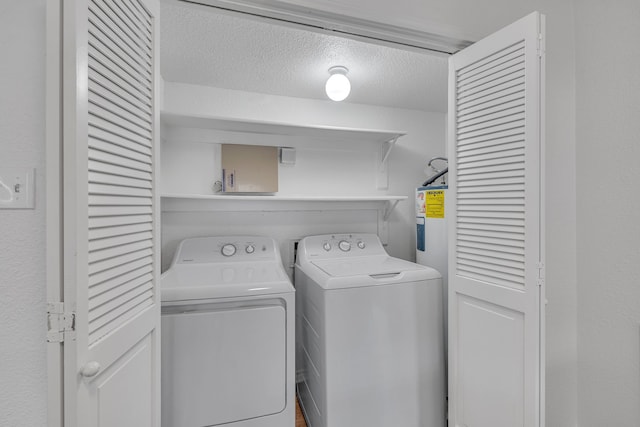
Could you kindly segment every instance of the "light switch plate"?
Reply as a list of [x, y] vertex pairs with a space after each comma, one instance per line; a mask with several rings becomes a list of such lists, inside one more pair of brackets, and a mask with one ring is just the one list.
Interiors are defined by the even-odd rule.
[[35, 169], [31, 168], [26, 168], [0, 167], [0, 209], [33, 209], [35, 206]]

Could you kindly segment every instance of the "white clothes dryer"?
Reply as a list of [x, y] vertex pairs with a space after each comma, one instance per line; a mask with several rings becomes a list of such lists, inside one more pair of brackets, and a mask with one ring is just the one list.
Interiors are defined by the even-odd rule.
[[295, 298], [294, 289], [284, 270], [276, 243], [268, 237], [235, 236], [194, 238], [181, 241], [170, 267], [161, 277], [162, 316], [161, 329], [162, 427], [194, 427], [223, 425], [227, 427], [294, 427], [295, 421], [294, 312]]
[[436, 270], [389, 256], [375, 234], [336, 234], [306, 237], [299, 242], [295, 269], [298, 333], [297, 365], [299, 374], [298, 393], [309, 427], [445, 427], [445, 374], [441, 275]]

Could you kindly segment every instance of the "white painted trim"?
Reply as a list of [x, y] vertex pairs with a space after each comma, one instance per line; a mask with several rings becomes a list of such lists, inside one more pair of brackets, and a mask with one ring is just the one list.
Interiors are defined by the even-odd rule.
[[540, 379], [539, 406], [540, 410], [539, 419], [539, 427], [545, 427], [546, 423], [546, 231], [546, 136], [546, 36], [546, 15], [540, 14], [540, 58], [539, 62], [540, 90], [539, 114], [540, 164], [540, 207], [540, 234], [539, 255], [542, 266], [542, 279], [540, 289], [540, 299], [539, 303], [540, 313], [540, 353], [539, 357], [540, 363]]
[[[61, 180], [61, 75], [61, 15], [62, 7], [61, 0], [49, 0], [47, 3], [46, 28], [47, 39], [46, 50], [46, 152], [46, 284], [47, 302], [62, 302], [62, 269]], [[47, 343], [47, 426], [52, 427], [63, 427], [63, 343]]]
[[143, 2], [153, 16], [153, 62], [153, 109], [153, 142], [152, 146], [153, 166], [153, 195], [153, 206], [154, 274], [155, 278], [154, 289], [154, 304], [152, 309], [154, 313], [155, 326], [152, 337], [152, 347], [155, 371], [153, 375], [152, 395], [151, 400], [153, 404], [152, 427], [161, 427], [161, 349], [160, 326], [161, 303], [160, 292], [161, 258], [161, 201], [160, 188], [161, 146], [161, 121], [160, 114], [163, 103], [164, 83], [160, 71], [160, 30], [161, 26], [160, 5], [159, 0], [150, 0]]
[[452, 54], [470, 45], [471, 41], [444, 36], [433, 33], [378, 22], [318, 9], [314, 9], [276, 0], [265, 0], [258, 2], [254, 0], [180, 0], [185, 2], [211, 6], [223, 10], [241, 13], [261, 18], [266, 18], [278, 21], [283, 24], [296, 25], [302, 25], [310, 29], [318, 31], [328, 31], [348, 38], [361, 39], [380, 44], [399, 46], [412, 49], [424, 49], [445, 54]]

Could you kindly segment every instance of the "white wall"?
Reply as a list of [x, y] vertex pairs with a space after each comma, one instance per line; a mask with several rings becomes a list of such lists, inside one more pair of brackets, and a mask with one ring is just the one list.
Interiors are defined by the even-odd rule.
[[[391, 194], [408, 196], [407, 200], [399, 203], [390, 219], [388, 252], [395, 256], [411, 260], [415, 259], [415, 237], [414, 190], [427, 177], [422, 173], [429, 158], [445, 153], [445, 114], [427, 112], [276, 96], [166, 82], [164, 97], [164, 111], [197, 116], [210, 116], [303, 124], [406, 131], [407, 135], [400, 138], [389, 159], [389, 190], [376, 189], [377, 156], [381, 146], [371, 142], [227, 132], [188, 128], [167, 128], [163, 135], [162, 192], [211, 193], [211, 184], [216, 178], [216, 144], [227, 142], [295, 147], [297, 151], [296, 166], [280, 166], [280, 195], [354, 196]], [[345, 212], [301, 212], [295, 210], [284, 213], [267, 212], [229, 213], [164, 213], [162, 218], [163, 268], [167, 266], [180, 239], [193, 236], [237, 233], [270, 235], [279, 240], [285, 259], [288, 239], [295, 239], [312, 234], [355, 231], [376, 233], [378, 227], [375, 212], [362, 210]]]
[[[546, 420], [549, 427], [571, 427], [577, 425], [577, 308], [575, 167], [575, 73], [573, 3], [579, 9], [582, 2], [563, 0], [463, 0], [452, 2], [429, 0], [400, 0], [392, 2], [371, 2], [367, 0], [283, 0], [293, 4], [326, 9], [330, 11], [414, 28], [470, 40], [477, 40], [535, 10], [547, 15], [547, 113], [546, 117], [547, 221], [546, 237], [547, 241], [547, 333]], [[598, 52], [591, 52], [595, 62], [598, 57]]]
[[577, 185], [578, 277], [579, 420], [582, 427], [616, 426], [633, 427], [640, 425], [640, 189], [640, 86], [638, 78], [640, 74], [640, 2], [633, 0], [610, 2], [587, 0], [576, 2], [577, 160]]
[[44, 169], [45, 131], [44, 127], [45, 73], [45, 0], [5, 1], [0, 4], [0, 104], [0, 167], [23, 167], [36, 168], [36, 193], [35, 210], [0, 210], [0, 426], [46, 426], [46, 389], [45, 300], [45, 216]]

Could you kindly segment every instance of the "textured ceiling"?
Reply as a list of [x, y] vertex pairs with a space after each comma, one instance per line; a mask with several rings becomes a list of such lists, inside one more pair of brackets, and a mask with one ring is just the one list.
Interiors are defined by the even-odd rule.
[[414, 109], [445, 112], [447, 103], [447, 60], [445, 56], [389, 47], [274, 23], [265, 19], [250, 18], [232, 13], [224, 13], [210, 7], [194, 5], [174, 0], [163, 0], [161, 14], [161, 71], [165, 81], [187, 83], [269, 94], [326, 100], [324, 84], [329, 75], [327, 70], [334, 65], [347, 66], [352, 87], [351, 95], [345, 102]]

